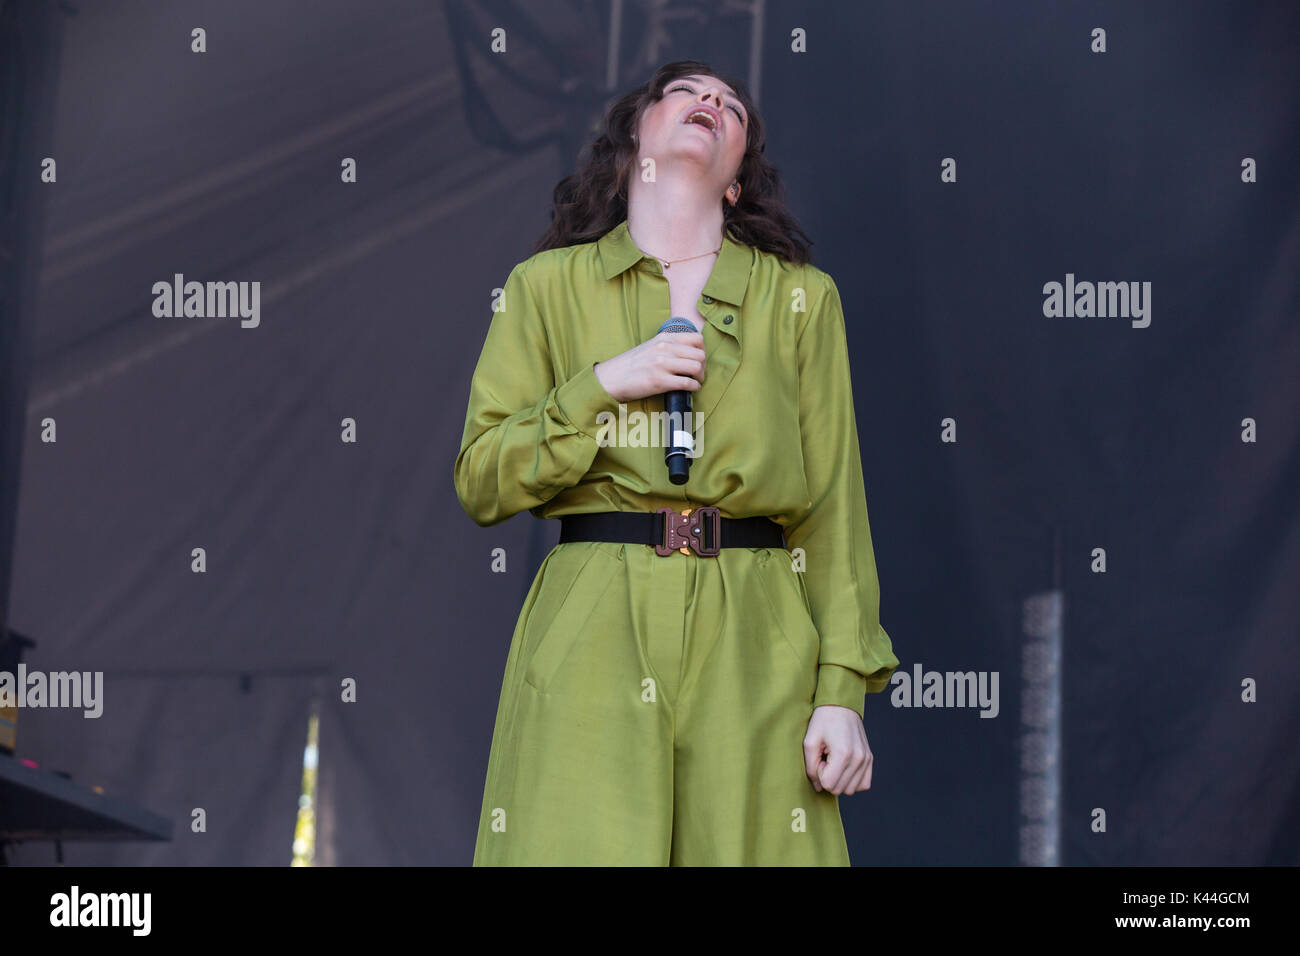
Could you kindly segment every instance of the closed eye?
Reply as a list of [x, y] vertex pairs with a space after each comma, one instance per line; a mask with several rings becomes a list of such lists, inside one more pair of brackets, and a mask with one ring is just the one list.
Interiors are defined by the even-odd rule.
[[[665, 91], [666, 93], [678, 90], [684, 90], [695, 94], [695, 90], [684, 84], [679, 84], [670, 87]], [[727, 105], [737, 116], [743, 126], [745, 122], [744, 116], [741, 110], [734, 105]]]

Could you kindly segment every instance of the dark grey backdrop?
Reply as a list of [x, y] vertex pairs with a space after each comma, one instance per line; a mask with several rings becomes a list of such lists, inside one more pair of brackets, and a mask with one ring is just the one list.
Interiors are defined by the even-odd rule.
[[[0, 2], [8, 60], [4, 72], [5, 415], [0, 593], [9, 625], [37, 640], [30, 667], [105, 671], [104, 717], [35, 710], [20, 715], [19, 753], [177, 821], [171, 844], [67, 845], [68, 863], [287, 864], [309, 713], [315, 698], [321, 711], [319, 863], [469, 863], [495, 707], [511, 629], [534, 569], [559, 532], [526, 515], [480, 530], [460, 511], [451, 483], [471, 374], [487, 326], [492, 293], [546, 225], [550, 192], [600, 113], [611, 63], [609, 3], [85, 2]], [[1058, 586], [1064, 596], [1058, 858], [1068, 864], [1298, 863], [1300, 369], [1300, 16], [1292, 3], [763, 3], [758, 44], [742, 7], [673, 2], [674, 19], [648, 23], [645, 3], [624, 2], [614, 65], [620, 92], [669, 59], [703, 58], [724, 72], [757, 76], [772, 158], [845, 306], [885, 625], [905, 668], [999, 671], [1002, 713], [892, 707], [888, 694], [869, 697], [865, 722], [877, 762], [872, 790], [842, 801], [856, 864], [1006, 864], [1018, 861], [1021, 802], [1021, 613], [1024, 600]], [[179, 271], [188, 278], [262, 282], [261, 321], [153, 318], [151, 285]], [[1152, 323], [1043, 316], [1043, 284], [1077, 279], [1152, 282]], [[50, 862], [49, 845], [24, 844], [13, 862]], [[58, 159], [57, 185], [36, 179], [44, 156]], [[357, 158], [359, 182], [339, 183], [342, 158]], [[207, 549], [207, 574], [189, 572], [191, 548]], [[488, 53], [492, 27], [506, 29], [507, 53]], [[339, 442], [342, 418], [357, 419], [359, 442]], [[189, 52], [194, 26], [207, 28], [207, 53]], [[495, 547], [508, 552], [508, 574], [488, 570]], [[207, 810], [207, 833], [189, 832], [193, 808]], [[357, 680], [357, 703], [338, 701], [345, 677]], [[1090, 572], [1093, 548], [1106, 549], [1107, 573]], [[1242, 679], [1258, 681], [1258, 702], [1242, 702]], [[940, 182], [944, 158], [957, 160], [957, 182]], [[940, 442], [943, 419], [956, 420], [957, 443]], [[58, 443], [39, 440], [44, 419], [56, 420]], [[807, 53], [791, 52], [793, 29], [806, 30]], [[1243, 158], [1257, 162], [1258, 182], [1242, 182]], [[1258, 441], [1241, 441], [1243, 418], [1256, 420]], [[1091, 52], [1093, 29], [1106, 30], [1107, 52]]]

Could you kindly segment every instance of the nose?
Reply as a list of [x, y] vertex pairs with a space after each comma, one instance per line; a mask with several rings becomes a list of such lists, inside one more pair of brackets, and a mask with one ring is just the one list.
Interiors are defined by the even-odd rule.
[[710, 86], [701, 92], [697, 102], [703, 102], [716, 108], [721, 109], [723, 101], [721, 94], [717, 87]]

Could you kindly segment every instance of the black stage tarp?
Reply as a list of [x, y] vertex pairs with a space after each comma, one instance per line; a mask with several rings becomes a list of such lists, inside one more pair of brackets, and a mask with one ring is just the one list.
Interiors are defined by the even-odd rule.
[[[34, 297], [5, 296], [7, 421], [25, 425], [0, 466], [15, 495], [7, 621], [36, 640], [28, 666], [104, 672], [104, 715], [37, 708], [19, 715], [18, 754], [178, 823], [171, 841], [65, 845], [69, 864], [286, 864], [290, 859], [310, 711], [321, 713], [316, 861], [323, 864], [468, 864], [472, 854], [492, 726], [510, 634], [535, 568], [559, 532], [526, 514], [480, 529], [461, 511], [451, 482], [472, 371], [491, 315], [491, 296], [546, 226], [551, 191], [599, 114], [609, 64], [607, 3], [62, 2], [56, 91], [6, 69], [4, 190], [44, 208], [6, 247], [20, 251]], [[909, 3], [766, 3], [756, 49], [740, 14], [688, 15], [648, 32], [643, 4], [624, 3], [616, 89], [642, 83], [659, 63], [691, 56], [743, 77], [757, 69], [770, 158], [844, 303], [884, 623], [905, 669], [1000, 673], [1001, 711], [892, 706], [889, 693], [869, 697], [865, 720], [876, 763], [871, 791], [840, 800], [855, 864], [1014, 864], [1026, 791], [1021, 695], [1023, 602], [1060, 589], [1059, 861], [1068, 864], [1294, 864], [1299, 861], [1300, 601], [1300, 12], [1292, 3]], [[154, 317], [152, 286], [178, 274], [204, 281], [260, 282], [260, 322]], [[1136, 282], [1147, 316], [1046, 316], [1045, 285]], [[19, 103], [53, 103], [48, 145], [17, 139]], [[52, 862], [51, 846], [30, 842], [10, 851], [14, 863]], [[4, 3], [5, 42], [35, 3]], [[507, 29], [508, 53], [491, 60], [492, 27]], [[30, 380], [17, 419], [12, 406], [19, 370]], [[490, 571], [493, 548], [509, 554], [508, 573]], [[343, 419], [356, 421], [357, 442], [340, 441]], [[357, 182], [340, 181], [346, 158], [357, 160]], [[39, 179], [47, 148], [58, 182]], [[31, 367], [14, 363], [25, 331]]]

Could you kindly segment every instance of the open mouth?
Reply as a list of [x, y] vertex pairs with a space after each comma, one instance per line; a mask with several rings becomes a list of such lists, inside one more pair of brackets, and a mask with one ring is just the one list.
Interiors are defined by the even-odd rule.
[[684, 120], [685, 124], [695, 125], [699, 125], [711, 133], [716, 137], [718, 133], [718, 126], [717, 117], [710, 111], [702, 108], [698, 108], [691, 111]]

